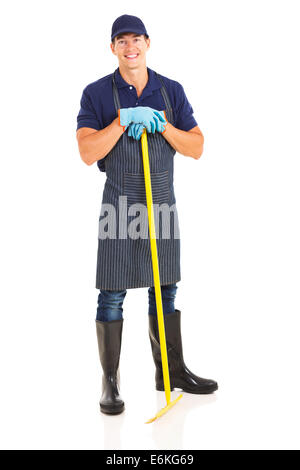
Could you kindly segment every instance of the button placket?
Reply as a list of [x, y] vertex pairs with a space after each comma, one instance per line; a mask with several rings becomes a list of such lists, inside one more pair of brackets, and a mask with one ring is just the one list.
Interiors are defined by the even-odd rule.
[[[129, 90], [133, 90], [135, 88], [133, 86], [129, 86]], [[139, 103], [137, 102], [136, 101], [135, 106], [138, 106]], [[136, 96], [137, 96], [137, 95], [136, 94]]]

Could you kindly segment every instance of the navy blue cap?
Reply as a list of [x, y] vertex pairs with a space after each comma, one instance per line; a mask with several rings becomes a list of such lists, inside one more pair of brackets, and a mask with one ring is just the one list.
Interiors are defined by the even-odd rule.
[[125, 14], [117, 18], [112, 25], [111, 40], [116, 36], [123, 33], [135, 33], [141, 35], [145, 34], [149, 37], [144, 24], [141, 19], [135, 16]]

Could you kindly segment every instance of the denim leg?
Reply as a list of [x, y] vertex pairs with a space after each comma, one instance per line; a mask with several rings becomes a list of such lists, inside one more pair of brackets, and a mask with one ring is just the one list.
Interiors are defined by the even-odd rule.
[[[163, 309], [163, 314], [173, 313], [175, 312], [175, 308], [174, 304], [177, 288], [176, 282], [175, 284], [161, 286], [161, 290]], [[157, 316], [156, 302], [155, 293], [155, 288], [151, 286], [148, 290], [149, 306], [149, 310], [147, 314]]]
[[126, 290], [116, 291], [104, 290], [100, 290], [98, 297], [98, 304], [97, 311], [96, 320], [101, 321], [106, 321], [121, 320], [123, 317], [123, 309], [122, 307], [125, 296], [127, 292]]

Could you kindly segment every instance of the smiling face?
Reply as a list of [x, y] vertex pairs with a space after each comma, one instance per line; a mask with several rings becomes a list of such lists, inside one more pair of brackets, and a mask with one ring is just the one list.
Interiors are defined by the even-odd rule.
[[117, 56], [119, 61], [119, 67], [132, 70], [146, 65], [146, 53], [150, 46], [150, 40], [148, 37], [146, 40], [144, 35], [139, 35], [132, 33], [124, 33], [124, 34], [117, 36], [111, 44], [111, 49], [113, 54]]

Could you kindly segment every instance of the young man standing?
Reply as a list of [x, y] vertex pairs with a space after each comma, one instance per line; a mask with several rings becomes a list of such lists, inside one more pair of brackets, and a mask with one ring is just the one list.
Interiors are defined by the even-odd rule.
[[[145, 127], [147, 131], [153, 202], [160, 209], [168, 207], [169, 221], [156, 228], [157, 245], [171, 389], [178, 388], [190, 393], [203, 394], [214, 392], [219, 387], [215, 381], [198, 377], [187, 368], [183, 359], [180, 322], [181, 312], [173, 307], [177, 288], [176, 283], [180, 281], [180, 239], [176, 230], [177, 213], [173, 182], [173, 158], [176, 152], [199, 160], [203, 150], [203, 136], [193, 116], [193, 110], [186, 97], [183, 88], [179, 83], [158, 74], [146, 66], [146, 54], [150, 46], [150, 38], [142, 21], [133, 15], [122, 15], [113, 22], [111, 38], [111, 50], [118, 59], [119, 65], [115, 72], [88, 85], [83, 92], [80, 111], [77, 118], [77, 138], [81, 158], [88, 166], [96, 162], [100, 171], [106, 172], [107, 177], [104, 188], [99, 225], [96, 286], [99, 290], [96, 324], [100, 361], [103, 369], [100, 411], [110, 414], [118, 414], [124, 410], [124, 403], [120, 395], [119, 384], [119, 366], [123, 321], [123, 302], [128, 288], [149, 287], [149, 335], [156, 371], [155, 377], [157, 390], [164, 390], [151, 255], [147, 216], [145, 187], [140, 137]], [[169, 230], [165, 237], [166, 225]], [[155, 225], [160, 221], [158, 215]]]

